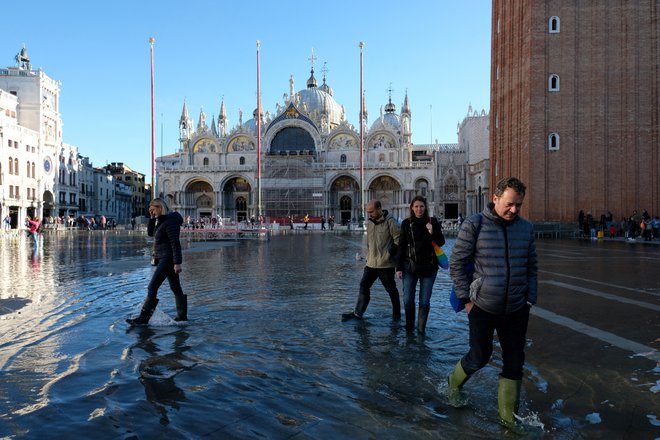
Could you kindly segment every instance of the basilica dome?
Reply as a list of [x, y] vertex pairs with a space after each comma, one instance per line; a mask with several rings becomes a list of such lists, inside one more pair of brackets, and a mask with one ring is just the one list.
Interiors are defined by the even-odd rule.
[[335, 126], [340, 124], [344, 115], [344, 111], [341, 105], [336, 102], [332, 95], [332, 89], [324, 82], [321, 88], [317, 87], [317, 83], [312, 69], [310, 77], [307, 82], [307, 88], [299, 91], [296, 95], [298, 99], [300, 108], [305, 109], [313, 120], [317, 121], [320, 116], [327, 114], [330, 126]]
[[396, 106], [392, 103], [391, 98], [385, 108], [384, 114], [381, 106], [381, 113], [380, 117], [373, 122], [371, 129], [372, 130], [389, 126], [398, 131], [401, 127], [401, 120], [400, 116], [396, 112]]

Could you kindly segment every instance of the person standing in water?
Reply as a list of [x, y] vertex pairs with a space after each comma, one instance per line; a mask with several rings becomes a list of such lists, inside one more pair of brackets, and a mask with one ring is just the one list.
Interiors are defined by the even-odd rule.
[[167, 279], [175, 297], [177, 315], [174, 321], [187, 321], [187, 297], [183, 292], [180, 282], [180, 274], [182, 270], [182, 256], [180, 240], [180, 232], [183, 219], [181, 215], [175, 211], [170, 212], [168, 207], [164, 200], [157, 198], [150, 202], [149, 211], [150, 218], [147, 229], [148, 236], [154, 236], [154, 247], [151, 264], [155, 267], [148, 289], [147, 297], [142, 306], [140, 314], [137, 318], [129, 318], [125, 320], [131, 325], [147, 325], [158, 303], [157, 292], [162, 283]]

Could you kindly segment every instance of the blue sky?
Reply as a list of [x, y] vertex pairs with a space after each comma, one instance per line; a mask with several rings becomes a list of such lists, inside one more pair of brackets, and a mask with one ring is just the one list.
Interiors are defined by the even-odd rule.
[[327, 81], [334, 91], [334, 99], [345, 107], [347, 120], [357, 126], [359, 110], [359, 41], [364, 41], [364, 88], [370, 124], [379, 116], [380, 107], [387, 103], [389, 86], [398, 113], [407, 90], [411, 107], [413, 143], [456, 143], [456, 125], [465, 117], [468, 107], [489, 110], [491, 1], [487, 0], [383, 1], [284, 2], [190, 1], [68, 1], [56, 2], [39, 0], [28, 2], [7, 2], [3, 6], [3, 37], [0, 41], [0, 66], [14, 66], [14, 56], [25, 43], [33, 68], [41, 68], [52, 78], [61, 82], [61, 108], [64, 142], [74, 145], [98, 167], [110, 162], [124, 162], [137, 171], [151, 175], [151, 119], [149, 37], [154, 37], [156, 143], [156, 155], [174, 153], [178, 148], [178, 123], [184, 100], [196, 125], [201, 107], [209, 120], [218, 114], [223, 97], [232, 128], [238, 121], [240, 108], [246, 121], [256, 107], [256, 39], [261, 41], [261, 82], [262, 106], [272, 114], [289, 88], [289, 76], [294, 74], [296, 91], [304, 88], [310, 72], [310, 52], [314, 49], [316, 78], [321, 85], [323, 63], [327, 63]]

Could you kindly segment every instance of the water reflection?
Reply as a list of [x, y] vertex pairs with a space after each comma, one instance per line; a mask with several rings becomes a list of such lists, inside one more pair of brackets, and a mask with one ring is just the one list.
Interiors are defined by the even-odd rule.
[[[138, 363], [139, 380], [144, 387], [147, 400], [156, 406], [161, 415], [160, 424], [169, 424], [168, 412], [167, 408], [180, 409], [181, 405], [186, 399], [185, 392], [175, 384], [175, 377], [181, 373], [194, 367], [195, 363], [184, 354], [191, 348], [185, 344], [190, 335], [185, 329], [177, 330], [172, 334], [158, 335], [156, 331], [148, 327], [139, 327], [131, 330], [137, 334], [137, 343], [130, 349], [131, 353], [137, 349], [144, 351], [147, 356]], [[171, 347], [160, 347], [171, 343]]]

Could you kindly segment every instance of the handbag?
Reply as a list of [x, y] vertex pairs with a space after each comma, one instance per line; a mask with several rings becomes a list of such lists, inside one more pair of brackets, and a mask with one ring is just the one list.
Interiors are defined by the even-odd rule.
[[[458, 313], [465, 308], [465, 304], [460, 300], [458, 298], [455, 291], [455, 286], [452, 286], [449, 298], [450, 303], [455, 312]], [[466, 266], [465, 270], [469, 280], [471, 282], [473, 278], [474, 268], [474, 262], [472, 259]], [[479, 221], [477, 229], [475, 235], [474, 243], [474, 247], [476, 250], [476, 245], [480, 232], [482, 226], [483, 216], [479, 213]]]

